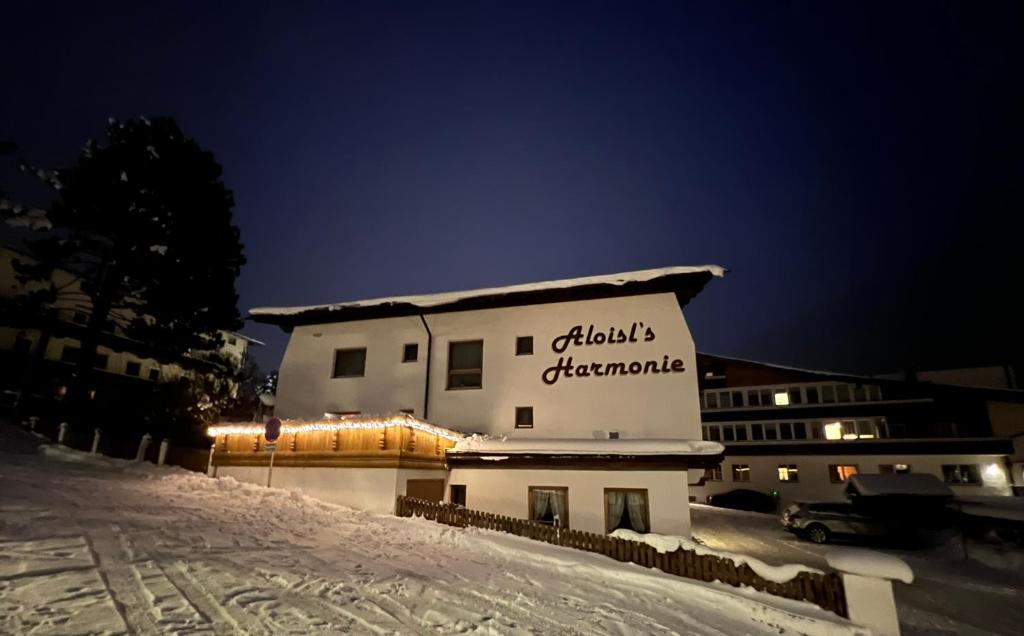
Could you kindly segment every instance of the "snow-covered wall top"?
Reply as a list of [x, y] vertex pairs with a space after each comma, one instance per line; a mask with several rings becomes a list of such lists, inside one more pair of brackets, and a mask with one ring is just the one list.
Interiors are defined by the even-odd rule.
[[493, 453], [508, 455], [525, 454], [536, 455], [540, 454], [607, 455], [635, 456], [640, 455], [717, 455], [724, 452], [724, 446], [716, 442], [676, 439], [551, 439], [531, 438], [527, 439], [497, 438], [475, 435], [460, 440], [447, 453], [474, 453], [478, 454]]
[[569, 291], [587, 288], [612, 288], [684, 278], [699, 278], [703, 280], [688, 293], [691, 297], [701, 290], [706, 279], [724, 276], [726, 269], [717, 265], [678, 266], [605, 275], [523, 284], [501, 287], [420, 295], [401, 296], [318, 305], [290, 307], [260, 307], [250, 309], [249, 314], [259, 322], [282, 324], [292, 321], [286, 319], [306, 314], [321, 316], [325, 314], [342, 314], [349, 310], [394, 307], [429, 309], [451, 306], [476, 300], [523, 296], [528, 297], [544, 292]]

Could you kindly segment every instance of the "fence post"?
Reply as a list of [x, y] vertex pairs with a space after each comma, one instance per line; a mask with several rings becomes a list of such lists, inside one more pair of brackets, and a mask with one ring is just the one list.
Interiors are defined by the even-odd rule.
[[91, 454], [97, 454], [98, 452], [101, 435], [101, 428], [94, 428], [94, 436], [91, 448]]
[[167, 454], [169, 446], [169, 440], [165, 437], [161, 442], [159, 450], [158, 460], [157, 465], [162, 467], [165, 463]]
[[145, 458], [146, 451], [152, 439], [152, 437], [148, 432], [141, 437], [140, 441], [135, 459], [136, 462], [142, 462]]
[[57, 443], [63, 445], [66, 435], [68, 428], [68, 422], [60, 422], [59, 427], [57, 439]]
[[856, 549], [833, 549], [826, 553], [826, 559], [829, 565], [840, 572], [848, 619], [855, 623], [869, 628], [875, 633], [887, 636], [899, 636], [900, 631], [892, 584], [895, 579], [910, 585], [913, 581], [913, 572], [905, 562], [895, 556]]

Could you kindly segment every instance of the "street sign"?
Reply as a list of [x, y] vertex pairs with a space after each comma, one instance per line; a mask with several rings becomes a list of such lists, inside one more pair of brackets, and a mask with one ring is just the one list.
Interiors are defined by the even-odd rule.
[[280, 419], [275, 417], [267, 421], [265, 425], [265, 438], [268, 443], [274, 443], [279, 438], [281, 430], [281, 423]]

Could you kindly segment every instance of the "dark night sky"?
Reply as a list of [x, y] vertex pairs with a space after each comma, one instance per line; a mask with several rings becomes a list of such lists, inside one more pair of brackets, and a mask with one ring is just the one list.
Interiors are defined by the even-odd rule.
[[[499, 285], [679, 264], [717, 263], [732, 269], [687, 308], [699, 350], [782, 363], [851, 371], [998, 363], [1022, 358], [1021, 316], [1024, 161], [1024, 33], [1021, 4], [995, 1], [980, 3], [801, 2], [689, 3], [335, 3], [153, 4], [6, 2], [0, 10], [0, 136], [17, 140], [22, 156], [42, 165], [66, 166], [87, 138], [100, 136], [108, 116], [171, 115], [223, 164], [249, 261], [238, 284], [243, 312], [252, 306], [303, 304]], [[274, 328], [254, 324], [244, 331], [271, 344], [257, 356], [264, 369], [276, 367], [287, 337]], [[0, 173], [3, 190], [19, 193], [18, 175], [6, 164]]]

